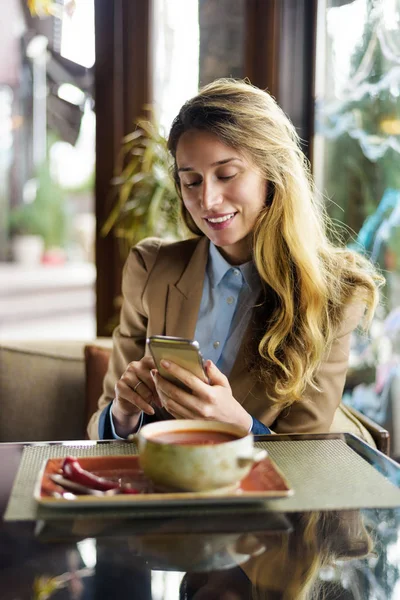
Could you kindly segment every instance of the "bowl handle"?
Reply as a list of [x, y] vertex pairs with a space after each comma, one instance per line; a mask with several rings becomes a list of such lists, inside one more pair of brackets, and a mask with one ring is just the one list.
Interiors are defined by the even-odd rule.
[[253, 453], [252, 456], [246, 457], [239, 457], [237, 458], [238, 466], [240, 467], [244, 467], [253, 464], [257, 463], [266, 458], [268, 454], [266, 450], [262, 449], [253, 449]]

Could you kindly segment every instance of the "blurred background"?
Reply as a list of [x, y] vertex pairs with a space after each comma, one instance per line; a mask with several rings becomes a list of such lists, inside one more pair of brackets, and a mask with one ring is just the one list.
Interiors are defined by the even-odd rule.
[[[252, 83], [270, 91], [296, 125], [334, 227], [344, 243], [370, 256], [381, 268], [388, 281], [369, 336], [354, 333], [345, 400], [380, 423], [400, 423], [399, 399], [400, 303], [400, 0], [1, 0], [0, 15], [0, 340], [91, 340], [99, 336], [109, 336], [118, 317], [121, 270], [129, 245], [147, 235], [180, 237], [179, 227], [165, 208], [174, 206], [164, 142], [172, 120], [184, 101], [196, 93], [199, 87], [218, 77], [248, 77]], [[148, 127], [139, 128], [138, 119], [147, 119]]]
[[95, 209], [94, 196], [96, 119], [94, 109], [94, 73], [95, 51], [94, 5], [91, 0], [81, 2], [33, 3], [17, 0], [6, 0], [1, 4], [0, 33], [0, 269], [0, 337], [10, 339], [76, 336], [79, 329], [85, 337], [95, 335], [95, 297], [94, 286], [96, 270], [94, 252], [95, 226]]

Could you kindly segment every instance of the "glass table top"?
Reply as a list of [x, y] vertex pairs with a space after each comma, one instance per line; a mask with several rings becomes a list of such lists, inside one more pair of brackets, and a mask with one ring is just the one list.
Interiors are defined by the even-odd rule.
[[[53, 519], [46, 521], [0, 522], [0, 600], [42, 600], [46, 598], [80, 600], [126, 598], [142, 600], [172, 600], [176, 599], [217, 600], [267, 599], [300, 600], [312, 598], [330, 600], [398, 600], [400, 596], [400, 507], [392, 509], [371, 509], [282, 513], [235, 513], [211, 515], [205, 510], [203, 515], [192, 518], [184, 513], [167, 518], [125, 519], [93, 518], [83, 512], [73, 519]], [[0, 449], [0, 508], [4, 513], [25, 444], [1, 444]], [[395, 484], [399, 485], [399, 470], [398, 464], [353, 438], [347, 441], [369, 462]]]

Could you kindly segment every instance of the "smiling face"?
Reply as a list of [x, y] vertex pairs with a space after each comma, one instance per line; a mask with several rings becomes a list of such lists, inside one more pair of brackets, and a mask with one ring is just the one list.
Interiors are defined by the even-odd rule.
[[197, 226], [218, 248], [231, 264], [241, 264], [251, 259], [251, 250], [252, 232], [260, 211], [265, 207], [267, 192], [267, 182], [254, 165], [237, 151], [226, 145], [214, 134], [207, 131], [192, 129], [182, 134], [177, 145], [176, 160], [183, 202]]

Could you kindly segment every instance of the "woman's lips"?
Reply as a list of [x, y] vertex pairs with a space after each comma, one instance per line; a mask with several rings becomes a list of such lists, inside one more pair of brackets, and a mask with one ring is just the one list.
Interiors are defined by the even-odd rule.
[[212, 217], [204, 218], [204, 219], [209, 227], [214, 230], [221, 230], [229, 227], [237, 213], [230, 213], [223, 215], [215, 215]]

